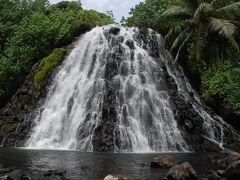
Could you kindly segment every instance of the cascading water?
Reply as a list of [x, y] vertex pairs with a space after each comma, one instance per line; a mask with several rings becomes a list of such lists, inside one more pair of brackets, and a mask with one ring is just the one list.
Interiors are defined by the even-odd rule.
[[[98, 27], [87, 33], [77, 41], [74, 49], [66, 59], [54, 79], [44, 103], [36, 112], [35, 122], [26, 146], [31, 148], [62, 149], [78, 149], [84, 151], [144, 152], [165, 151], [185, 151], [196, 150], [194, 143], [204, 142], [202, 139], [208, 139], [220, 145], [224, 142], [224, 131], [232, 132], [229, 134], [237, 136], [232, 128], [224, 123], [220, 118], [208, 112], [202, 104], [193, 90], [179, 67], [174, 67], [171, 62], [171, 57], [164, 48], [160, 35], [150, 30], [145, 38], [137, 28], [118, 28], [111, 26], [105, 27]], [[188, 136], [193, 133], [193, 138]]]

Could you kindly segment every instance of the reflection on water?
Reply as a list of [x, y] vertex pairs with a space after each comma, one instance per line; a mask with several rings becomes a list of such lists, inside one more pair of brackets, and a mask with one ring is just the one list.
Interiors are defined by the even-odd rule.
[[[29, 170], [33, 173], [36, 174], [40, 171], [43, 171], [51, 169], [57, 169], [61, 168], [67, 170], [67, 177], [74, 180], [102, 180], [105, 176], [109, 174], [120, 175], [125, 175], [133, 177], [138, 180], [157, 180], [162, 177], [163, 177], [167, 170], [159, 169], [151, 169], [150, 164], [151, 160], [160, 154], [125, 154], [103, 153], [88, 153], [76, 151], [61, 151], [39, 150], [33, 150], [10, 148], [0, 148], [0, 163], [8, 167], [26, 169], [24, 170]], [[213, 168], [209, 162], [207, 158], [207, 154], [199, 153], [164, 153], [180, 163], [188, 160], [199, 173], [206, 173], [207, 169]], [[37, 175], [33, 177], [37, 179]]]

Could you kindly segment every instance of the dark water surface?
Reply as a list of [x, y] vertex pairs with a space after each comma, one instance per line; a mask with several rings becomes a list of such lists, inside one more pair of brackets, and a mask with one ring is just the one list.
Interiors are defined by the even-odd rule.
[[125, 175], [133, 177], [138, 180], [157, 180], [163, 177], [167, 171], [163, 169], [152, 169], [150, 166], [151, 160], [155, 157], [162, 154], [167, 155], [179, 163], [186, 161], [190, 162], [193, 166], [200, 174], [205, 173], [210, 169], [214, 169], [207, 158], [207, 154], [199, 153], [168, 153], [146, 154], [126, 154], [104, 153], [90, 153], [75, 151], [66, 151], [44, 150], [32, 150], [12, 148], [0, 148], [0, 163], [11, 168], [19, 168], [30, 171], [36, 175], [32, 176], [37, 179], [37, 173], [40, 171], [44, 171], [52, 169], [57, 169], [61, 168], [67, 170], [67, 177], [74, 180], [101, 180], [109, 174], [118, 175]]

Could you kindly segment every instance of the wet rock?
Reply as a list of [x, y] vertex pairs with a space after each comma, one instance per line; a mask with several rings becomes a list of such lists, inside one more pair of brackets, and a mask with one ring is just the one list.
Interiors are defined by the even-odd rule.
[[203, 146], [205, 150], [205, 151], [210, 152], [221, 152], [223, 149], [214, 142], [207, 138], [203, 137], [202, 147]]
[[21, 180], [22, 177], [25, 176], [24, 171], [20, 169], [15, 169], [17, 170], [14, 170], [7, 174], [7, 180]]
[[105, 177], [104, 180], [133, 180], [133, 178], [125, 176], [117, 176], [109, 175]]
[[28, 89], [26, 88], [21, 88], [23, 89], [19, 89], [16, 94], [19, 95], [26, 95], [28, 93]]
[[229, 154], [223, 153], [219, 153], [209, 154], [208, 156], [210, 160], [211, 163], [216, 164], [222, 167], [223, 168], [227, 168], [232, 162], [239, 161], [240, 159], [240, 154], [236, 152], [231, 151], [231, 152], [227, 153]]
[[109, 33], [114, 35], [118, 35], [119, 31], [120, 33], [120, 28], [115, 27], [111, 27], [113, 28], [110, 28]]
[[218, 172], [211, 170], [210, 169], [209, 174], [206, 178], [206, 180], [221, 180], [222, 179]]
[[82, 171], [90, 171], [91, 169], [91, 167], [86, 165], [84, 166], [82, 166], [80, 167]]
[[9, 172], [11, 171], [7, 168], [5, 168], [1, 163], [0, 166], [0, 176], [1, 176]]
[[126, 41], [126, 45], [132, 50], [135, 49], [134, 43], [133, 40], [129, 39]]
[[198, 178], [197, 172], [194, 169], [190, 163], [186, 162], [183, 163], [179, 165], [176, 165], [171, 168], [167, 174], [167, 179], [170, 180], [197, 180]]
[[239, 180], [240, 178], [240, 160], [236, 161], [234, 161], [229, 165], [227, 169], [222, 171], [218, 171], [218, 173], [222, 175], [222, 176], [228, 180]]
[[226, 159], [226, 162], [229, 166], [232, 162], [236, 161], [239, 161], [240, 159], [240, 153], [231, 151], [227, 156], [225, 159]]
[[49, 170], [43, 173], [39, 180], [43, 180], [41, 179], [48, 180], [65, 180], [69, 179], [65, 176], [66, 174], [66, 170], [62, 169], [57, 169], [55, 170]]
[[219, 165], [220, 167], [225, 168], [227, 167], [227, 165], [225, 161], [225, 159], [227, 155], [222, 153], [212, 153], [208, 155], [209, 161], [213, 164]]
[[123, 36], [119, 36], [118, 39], [119, 43], [123, 43], [124, 41], [124, 37]]
[[127, 76], [129, 73], [129, 63], [125, 61], [124, 60], [121, 64], [120, 70], [120, 74], [124, 76]]
[[57, 169], [53, 171], [54, 176], [55, 175], [64, 176], [66, 174], [66, 170], [62, 169]]
[[154, 168], [172, 168], [170, 167], [174, 166], [175, 163], [174, 160], [173, 160], [166, 156], [161, 156], [154, 158], [151, 163], [151, 167]]

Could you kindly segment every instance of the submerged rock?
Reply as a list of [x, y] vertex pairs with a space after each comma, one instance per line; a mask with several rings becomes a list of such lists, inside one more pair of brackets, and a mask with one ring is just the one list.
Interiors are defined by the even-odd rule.
[[161, 156], [154, 158], [151, 163], [151, 167], [154, 168], [172, 168], [170, 167], [174, 166], [175, 163], [174, 160], [173, 160], [166, 156]]
[[176, 165], [171, 168], [167, 174], [167, 179], [170, 180], [194, 180], [198, 179], [198, 177], [197, 173], [190, 163], [186, 162], [183, 163], [179, 165]]
[[45, 175], [43, 176], [54, 176], [52, 175], [60, 176], [64, 176], [66, 174], [66, 170], [62, 169], [58, 169], [54, 170], [49, 170], [43, 174]]
[[117, 176], [109, 175], [105, 177], [104, 180], [133, 180], [133, 178], [125, 176]]

